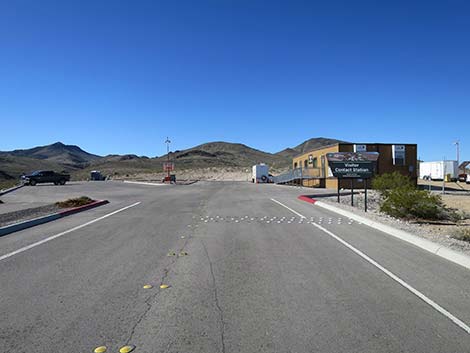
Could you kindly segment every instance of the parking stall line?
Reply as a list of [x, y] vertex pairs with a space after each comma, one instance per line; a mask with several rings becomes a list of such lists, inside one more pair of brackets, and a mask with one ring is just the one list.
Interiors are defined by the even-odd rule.
[[64, 235], [80, 229], [92, 224], [116, 214], [126, 210], [132, 207], [139, 205], [141, 203], [140, 201], [130, 205], [114, 211], [103, 216], [97, 218], [85, 223], [67, 230], [44, 239], [11, 252], [4, 255], [0, 256], [0, 261], [4, 260], [28, 250], [45, 243], [60, 237]]

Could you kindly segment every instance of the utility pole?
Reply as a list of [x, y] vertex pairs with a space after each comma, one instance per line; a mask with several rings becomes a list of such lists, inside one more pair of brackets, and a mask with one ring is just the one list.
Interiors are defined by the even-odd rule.
[[[452, 144], [456, 145], [457, 161], [457, 165], [459, 168], [459, 161], [460, 153], [459, 148], [460, 150], [460, 143], [458, 139], [457, 141]], [[458, 171], [459, 173], [461, 172], [459, 171]]]
[[446, 157], [444, 157], [443, 166], [443, 175], [442, 190], [442, 194], [445, 194], [445, 187], [446, 171]]
[[169, 149], [171, 141], [170, 141], [168, 137], [167, 138], [165, 142], [167, 145], [167, 177], [169, 182], [170, 180], [170, 167], [169, 169], [170, 162]]

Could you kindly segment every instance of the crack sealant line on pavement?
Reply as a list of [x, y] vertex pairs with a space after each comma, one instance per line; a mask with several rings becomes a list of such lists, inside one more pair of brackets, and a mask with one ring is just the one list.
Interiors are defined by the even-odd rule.
[[[156, 293], [151, 295], [147, 297], [144, 302], [146, 306], [146, 308], [131, 328], [129, 336], [126, 341], [126, 345], [130, 344], [134, 336], [136, 330], [139, 325], [144, 319], [151, 309], [153, 305], [154, 304], [150, 302], [156, 299], [160, 294], [162, 291], [162, 289], [159, 289]], [[160, 280], [160, 284], [163, 284], [165, 280], [168, 276], [170, 269], [170, 267], [174, 265], [174, 264], [177, 260], [177, 258], [173, 259], [167, 267], [168, 268], [164, 268], [163, 275]]]
[[214, 298], [215, 305], [219, 313], [219, 317], [221, 328], [220, 327], [221, 345], [221, 353], [225, 353], [226, 349], [225, 344], [225, 326], [226, 326], [224, 317], [224, 313], [220, 305], [219, 301], [217, 288], [215, 276], [213, 269], [213, 263], [210, 257], [206, 246], [203, 240], [201, 238], [201, 242], [203, 246], [207, 259], [209, 263], [210, 272], [213, 284], [213, 288]]
[[[131, 328], [129, 335], [125, 342], [128, 346], [133, 339], [137, 328], [145, 318], [155, 303], [152, 303], [152, 301], [156, 300], [162, 291], [160, 288], [156, 293], [148, 296], [144, 301], [146, 308], [138, 318]], [[160, 280], [160, 285], [164, 284], [166, 279], [167, 279], [172, 268], [176, 264], [178, 257], [176, 256], [167, 264], [163, 270], [163, 274]], [[183, 244], [177, 252], [181, 252], [186, 246], [189, 240], [189, 237], [186, 237]]]
[[112, 212], [103, 216], [97, 218], [85, 223], [67, 230], [44, 239], [11, 252], [4, 255], [0, 256], [0, 261], [1, 261], [18, 254], [55, 239], [67, 234], [85, 227], [99, 221], [121, 212], [138, 205], [141, 203], [140, 201]]
[[[333, 238], [365, 260], [391, 278], [427, 304], [450, 320], [468, 334], [470, 334], [470, 327], [465, 323], [435, 302], [390, 271], [361, 251], [330, 231], [318, 224], [312, 223], [313, 226], [319, 229]], [[271, 200], [294, 213], [305, 218], [301, 214], [280, 202], [272, 198]]]

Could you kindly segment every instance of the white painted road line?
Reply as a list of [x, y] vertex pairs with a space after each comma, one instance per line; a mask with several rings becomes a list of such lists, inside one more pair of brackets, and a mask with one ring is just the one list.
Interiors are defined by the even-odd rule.
[[405, 241], [441, 257], [447, 260], [455, 263], [468, 269], [470, 269], [470, 256], [469, 256], [428, 240], [409, 233], [405, 231], [380, 223], [339, 208], [321, 201], [317, 201], [315, 205], [344, 216], [348, 217], [350, 224], [355, 220], [359, 224], [364, 224], [387, 234]]
[[54, 235], [19, 249], [1, 256], [0, 257], [0, 261], [1, 261], [18, 254], [45, 243], [57, 238], [74, 231], [82, 228], [111, 216], [118, 213], [140, 204], [142, 202], [138, 202], [122, 208], [100, 217], [65, 231]]
[[[318, 228], [351, 250], [365, 260], [374, 266], [422, 300], [462, 329], [467, 333], [470, 334], [470, 327], [465, 323], [452, 314], [435, 302], [413, 287], [390, 271], [371, 258], [361, 251], [330, 231], [318, 224], [312, 223], [312, 225]], [[304, 218], [306, 217], [275, 199], [270, 199], [294, 213]]]
[[272, 198], [271, 199], [272, 201], [279, 204], [280, 205], [286, 208], [303, 219], [303, 218], [307, 218], [289, 207], [278, 201]]

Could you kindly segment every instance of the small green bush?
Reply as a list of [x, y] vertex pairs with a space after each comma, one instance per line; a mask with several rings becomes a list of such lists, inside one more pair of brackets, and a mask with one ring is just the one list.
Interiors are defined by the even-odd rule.
[[383, 197], [388, 197], [389, 193], [393, 190], [403, 187], [412, 189], [415, 187], [413, 183], [410, 178], [396, 171], [392, 173], [386, 173], [376, 177], [372, 181], [372, 188], [377, 190], [381, 195]]
[[387, 195], [384, 199], [380, 207], [381, 211], [397, 218], [411, 218], [434, 219], [448, 219], [450, 215], [446, 210], [439, 195], [433, 195], [427, 191], [419, 190], [404, 186], [387, 191]]
[[440, 196], [424, 190], [418, 190], [410, 178], [397, 172], [393, 172], [376, 177], [373, 181], [372, 186], [382, 195], [382, 201], [380, 207], [381, 211], [393, 217], [409, 219], [416, 218], [431, 220], [450, 220], [455, 221], [460, 218], [453, 210], [447, 209], [444, 205]]

